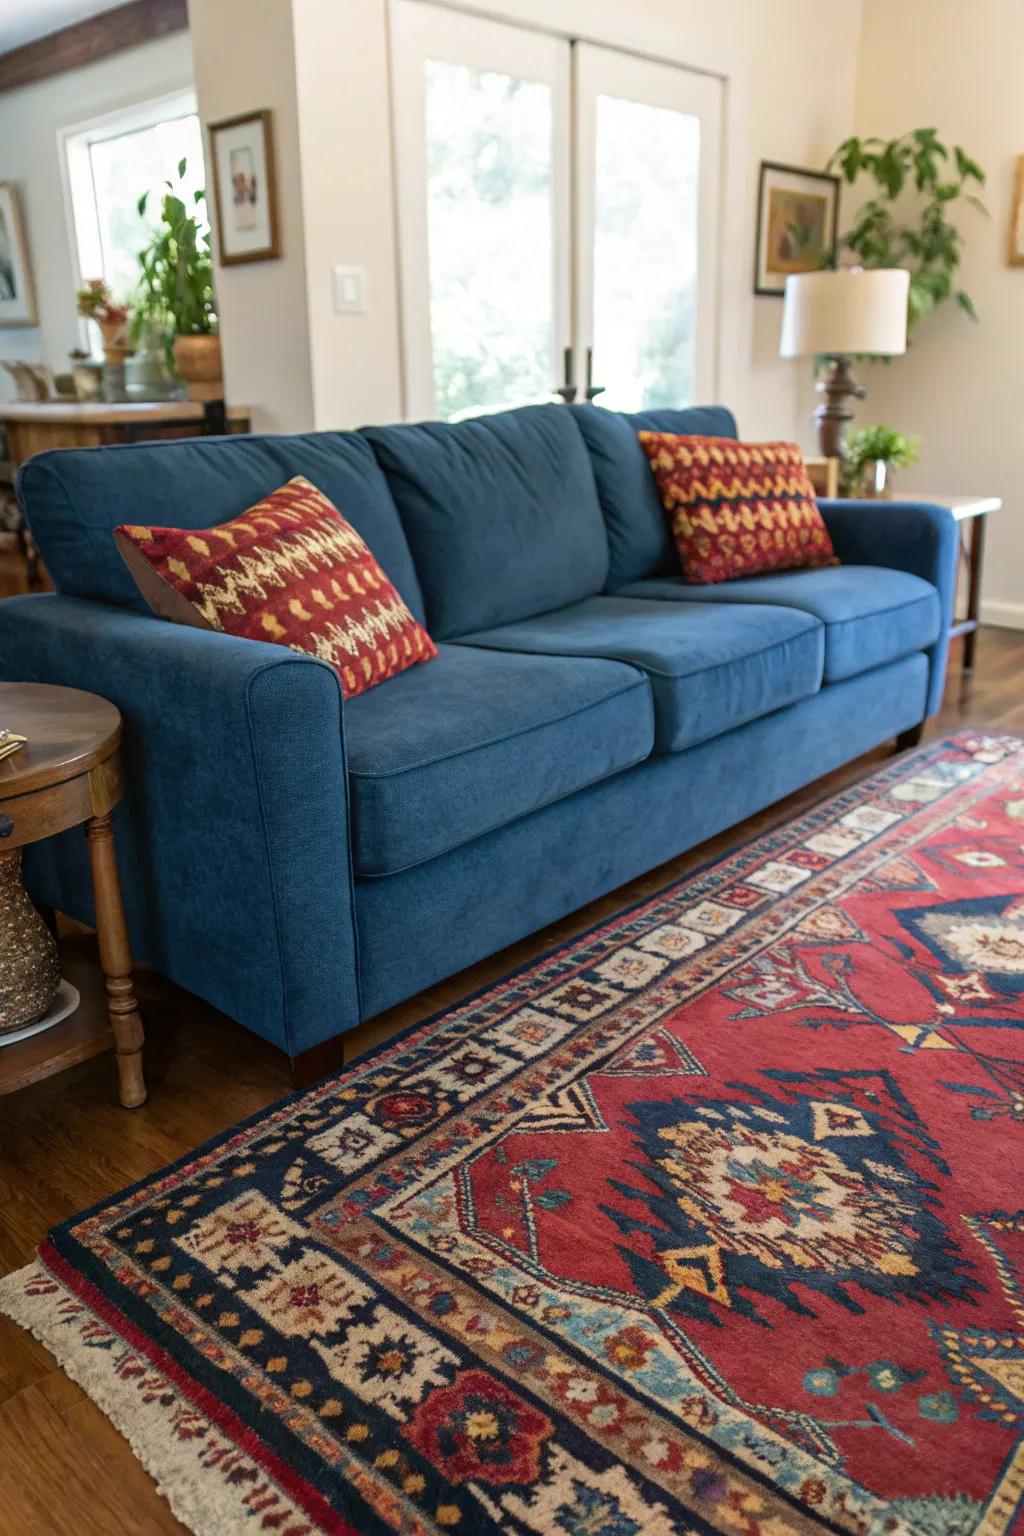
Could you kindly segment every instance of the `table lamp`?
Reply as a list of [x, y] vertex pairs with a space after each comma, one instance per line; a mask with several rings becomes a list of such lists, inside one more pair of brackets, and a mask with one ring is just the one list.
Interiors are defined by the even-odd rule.
[[854, 418], [847, 398], [863, 399], [867, 390], [854, 379], [850, 364], [852, 355], [899, 355], [906, 351], [909, 274], [905, 269], [866, 269], [855, 267], [791, 275], [786, 278], [780, 349], [782, 357], [823, 356], [829, 359], [827, 371], [816, 387], [826, 397], [815, 413], [821, 454], [827, 458], [842, 457], [846, 424]]

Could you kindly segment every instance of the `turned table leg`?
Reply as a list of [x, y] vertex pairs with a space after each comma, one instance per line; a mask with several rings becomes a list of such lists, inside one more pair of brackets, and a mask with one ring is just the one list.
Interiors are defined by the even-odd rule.
[[101, 965], [105, 976], [109, 1016], [115, 1039], [120, 1101], [128, 1109], [145, 1103], [146, 1095], [141, 1055], [144, 1036], [132, 979], [132, 959], [122, 903], [111, 815], [94, 816], [86, 825], [94, 892]]

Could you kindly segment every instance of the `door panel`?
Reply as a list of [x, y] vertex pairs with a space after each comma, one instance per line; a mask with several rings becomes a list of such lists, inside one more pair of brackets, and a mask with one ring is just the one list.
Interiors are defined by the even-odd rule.
[[582, 43], [574, 47], [576, 135], [576, 343], [583, 358], [592, 347], [594, 382], [605, 387], [600, 402], [621, 411], [715, 399], [717, 379], [717, 240], [721, 83], [715, 78]]
[[393, 0], [393, 70], [406, 415], [452, 418], [553, 397], [558, 386], [572, 384], [583, 399], [592, 374], [603, 405], [625, 410], [714, 399], [717, 394], [717, 261], [722, 82], [714, 77], [413, 0]]
[[549, 397], [560, 378], [570, 327], [569, 217], [570, 49], [568, 42], [409, 0], [398, 0], [394, 12], [397, 167], [407, 415], [451, 418]]

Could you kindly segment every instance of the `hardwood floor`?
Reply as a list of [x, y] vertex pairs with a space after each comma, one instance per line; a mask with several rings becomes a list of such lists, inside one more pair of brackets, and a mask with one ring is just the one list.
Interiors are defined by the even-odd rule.
[[[138, 991], [148, 1041], [146, 1057], [150, 1099], [143, 1108], [129, 1112], [118, 1108], [113, 1058], [102, 1055], [0, 1101], [0, 1273], [25, 1264], [46, 1229], [143, 1176], [290, 1091], [284, 1056], [206, 1005], [153, 975], [140, 974]], [[123, 1440], [83, 1392], [56, 1368], [50, 1354], [15, 1326], [0, 1318], [0, 1532], [20, 1536], [144, 1536], [183, 1531]], [[862, 776], [891, 753], [883, 747], [691, 852], [359, 1028], [352, 1037], [354, 1054], [363, 1051], [405, 1025], [427, 1016], [686, 873], [690, 869]], [[987, 629], [980, 633], [976, 676], [965, 688], [954, 664], [942, 716], [929, 724], [928, 739], [963, 724], [1024, 735], [1024, 633]], [[65, 972], [80, 986], [88, 1009], [102, 1006], [92, 937], [77, 936], [63, 943]]]

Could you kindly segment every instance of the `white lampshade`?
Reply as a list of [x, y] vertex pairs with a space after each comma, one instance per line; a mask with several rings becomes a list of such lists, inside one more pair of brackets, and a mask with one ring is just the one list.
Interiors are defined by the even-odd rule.
[[905, 269], [879, 269], [846, 268], [791, 275], [786, 278], [780, 352], [784, 358], [805, 355], [846, 356], [857, 354], [896, 355], [906, 351], [909, 274]]

